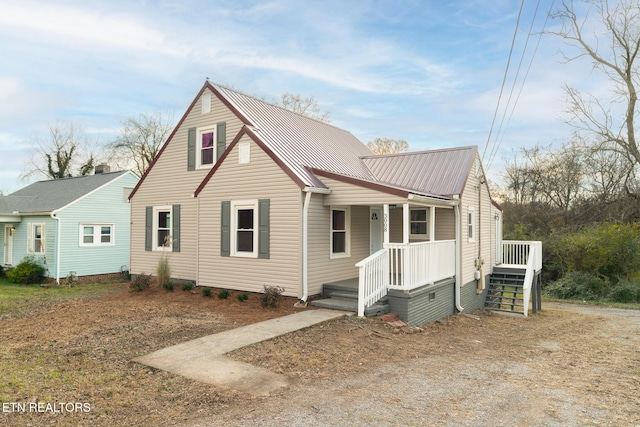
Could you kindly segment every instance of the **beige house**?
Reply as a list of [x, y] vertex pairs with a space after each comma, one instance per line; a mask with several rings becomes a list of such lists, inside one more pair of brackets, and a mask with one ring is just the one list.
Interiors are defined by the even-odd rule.
[[487, 278], [498, 264], [504, 264], [501, 234], [501, 210], [491, 199], [476, 146], [381, 156], [375, 155], [349, 132], [213, 83], [206, 82], [131, 195], [131, 273], [154, 273], [161, 255], [168, 254], [173, 278], [192, 281], [198, 285], [262, 293], [264, 285], [280, 286], [304, 306], [310, 296], [333, 293], [336, 301], [348, 299], [343, 292], [353, 288], [357, 310], [361, 316], [367, 307], [375, 312], [378, 300], [414, 325], [465, 310], [483, 307], [487, 291]]

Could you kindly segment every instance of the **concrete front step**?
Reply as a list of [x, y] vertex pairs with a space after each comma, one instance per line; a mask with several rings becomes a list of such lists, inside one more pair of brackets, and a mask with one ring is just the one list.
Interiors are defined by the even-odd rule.
[[[357, 312], [358, 308], [358, 304], [357, 299], [328, 298], [324, 299], [311, 301], [311, 305], [324, 308], [346, 311]], [[374, 316], [389, 313], [389, 305], [386, 302], [382, 303], [377, 303], [369, 307], [365, 308], [365, 316]]]

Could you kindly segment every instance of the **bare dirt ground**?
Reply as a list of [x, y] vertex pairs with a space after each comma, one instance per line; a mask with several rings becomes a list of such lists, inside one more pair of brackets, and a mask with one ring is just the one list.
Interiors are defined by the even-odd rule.
[[226, 300], [202, 297], [200, 290], [167, 292], [156, 288], [140, 293], [130, 292], [124, 287], [111, 295], [43, 305], [0, 320], [0, 402], [88, 402], [91, 412], [57, 413], [25, 413], [2, 410], [1, 425], [81, 425], [104, 426], [127, 425], [482, 425], [581, 426], [588, 425], [640, 426], [640, 311], [547, 304], [543, 312], [530, 318], [502, 316], [479, 311], [472, 317], [457, 315], [428, 325], [413, 334], [375, 318], [347, 318], [329, 322], [239, 350], [231, 356], [292, 377], [293, 386], [263, 399], [203, 384], [131, 362], [133, 357], [187, 340], [296, 311], [292, 299], [284, 299], [277, 310], [261, 308], [256, 294], [246, 302], [238, 302], [234, 293]]

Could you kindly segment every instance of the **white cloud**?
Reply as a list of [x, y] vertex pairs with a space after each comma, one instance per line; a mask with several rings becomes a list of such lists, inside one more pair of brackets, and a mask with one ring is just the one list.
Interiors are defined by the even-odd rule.
[[96, 10], [87, 10], [50, 3], [27, 1], [0, 3], [0, 24], [5, 26], [5, 30], [10, 27], [19, 30], [25, 37], [36, 34], [38, 38], [47, 37], [44, 42], [52, 42], [51, 37], [62, 36], [66, 43], [81, 45], [85, 43], [137, 50], [151, 51], [159, 53], [179, 56], [183, 51], [170, 45], [160, 31], [148, 28], [127, 15], [102, 13]]

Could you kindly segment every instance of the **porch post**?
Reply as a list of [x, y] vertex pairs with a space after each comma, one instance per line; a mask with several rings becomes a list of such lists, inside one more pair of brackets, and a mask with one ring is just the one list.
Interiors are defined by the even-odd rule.
[[409, 205], [410, 204], [407, 203], [403, 204], [403, 244], [409, 244], [410, 226], [410, 214]]
[[390, 226], [389, 219], [389, 204], [384, 204], [383, 207], [383, 247], [387, 247], [386, 246], [389, 242], [389, 230]]
[[429, 209], [430, 213], [429, 228], [430, 226], [429, 233], [429, 241], [435, 241], [435, 213], [436, 207], [434, 206], [430, 206]]

